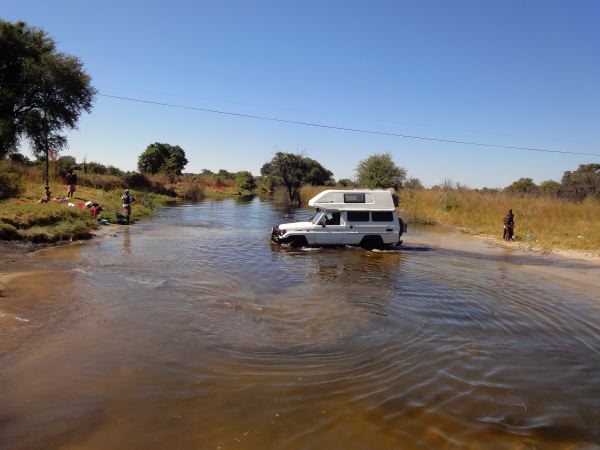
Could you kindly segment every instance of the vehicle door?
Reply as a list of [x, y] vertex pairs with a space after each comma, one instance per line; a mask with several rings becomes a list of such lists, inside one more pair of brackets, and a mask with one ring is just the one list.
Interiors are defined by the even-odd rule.
[[341, 214], [338, 212], [325, 212], [317, 224], [314, 232], [315, 240], [315, 244], [320, 245], [342, 245], [344, 242], [344, 234], [346, 230], [346, 225], [341, 223]]
[[388, 244], [398, 242], [399, 229], [397, 215], [392, 211], [372, 211], [371, 214], [372, 229], [373, 233], [382, 237], [384, 243]]
[[367, 211], [348, 211], [344, 213], [344, 218], [343, 218], [347, 228], [344, 234], [344, 243], [348, 245], [359, 245], [365, 234], [369, 234], [370, 213]]

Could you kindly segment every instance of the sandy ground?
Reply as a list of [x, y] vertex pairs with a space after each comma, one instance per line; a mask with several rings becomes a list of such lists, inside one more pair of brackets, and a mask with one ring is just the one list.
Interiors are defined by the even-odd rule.
[[509, 263], [517, 264], [524, 270], [531, 271], [544, 278], [598, 294], [600, 299], [600, 256], [576, 251], [554, 251], [550, 252], [518, 242], [512, 242], [508, 243], [494, 237], [480, 236], [468, 234], [459, 230], [441, 226], [427, 227], [409, 226], [409, 232], [403, 236], [404, 246], [409, 249], [413, 247], [424, 247], [460, 253], [467, 253], [491, 258], [504, 260]]

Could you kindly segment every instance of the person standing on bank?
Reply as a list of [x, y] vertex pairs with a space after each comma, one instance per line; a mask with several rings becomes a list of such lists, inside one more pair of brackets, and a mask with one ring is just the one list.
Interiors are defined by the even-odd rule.
[[130, 223], [131, 209], [131, 203], [137, 200], [135, 198], [129, 194], [129, 190], [125, 190], [124, 194], [121, 198], [122, 202], [122, 205], [125, 211], [126, 215], [127, 225], [131, 224]]
[[503, 219], [504, 227], [503, 239], [507, 241], [511, 241], [513, 237], [514, 231], [514, 216], [512, 210], [511, 208], [508, 212], [507, 216]]
[[77, 179], [77, 175], [73, 173], [73, 169], [69, 169], [68, 172], [65, 177], [65, 182], [68, 186], [67, 197], [72, 198], [75, 191], [76, 191]]

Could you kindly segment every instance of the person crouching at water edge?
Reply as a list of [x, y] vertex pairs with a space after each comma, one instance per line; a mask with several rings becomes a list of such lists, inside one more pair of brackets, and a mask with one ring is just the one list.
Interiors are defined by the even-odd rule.
[[507, 216], [503, 219], [504, 226], [503, 239], [507, 241], [508, 241], [512, 240], [514, 232], [514, 216], [511, 208], [508, 212]]
[[131, 203], [137, 200], [135, 198], [129, 194], [129, 190], [125, 190], [124, 194], [121, 198], [122, 202], [122, 205], [125, 211], [126, 215], [127, 224], [129, 225], [130, 223], [131, 209]]

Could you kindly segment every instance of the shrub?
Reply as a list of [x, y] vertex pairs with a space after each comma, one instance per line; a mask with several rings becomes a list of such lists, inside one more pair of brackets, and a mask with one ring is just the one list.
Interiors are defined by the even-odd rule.
[[0, 222], [0, 239], [3, 240], [15, 240], [20, 239], [20, 236], [18, 230], [13, 226], [9, 224]]
[[0, 200], [6, 199], [14, 197], [18, 197], [22, 192], [23, 188], [20, 181], [20, 175], [16, 173], [0, 173]]
[[204, 193], [202, 187], [199, 183], [193, 182], [189, 182], [181, 185], [178, 192], [178, 196], [188, 201], [194, 201], [202, 199], [204, 197]]

